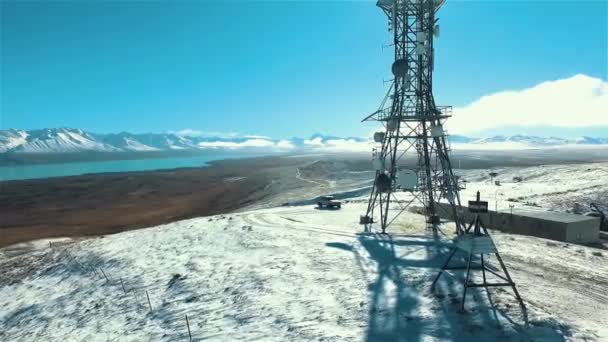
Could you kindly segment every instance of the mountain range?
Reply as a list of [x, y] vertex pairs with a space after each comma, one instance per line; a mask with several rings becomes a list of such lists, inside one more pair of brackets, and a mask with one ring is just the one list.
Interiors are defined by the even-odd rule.
[[[56, 153], [89, 151], [108, 152], [188, 150], [205, 149], [244, 149], [286, 151], [293, 150], [361, 151], [369, 151], [371, 145], [370, 138], [350, 137], [346, 138], [316, 134], [308, 138], [294, 138], [281, 140], [260, 136], [207, 137], [195, 136], [186, 136], [173, 133], [153, 133], [135, 134], [126, 132], [103, 134], [92, 133], [72, 128], [47, 128], [34, 130], [20, 130], [12, 129], [0, 131], [0, 153]], [[583, 137], [575, 139], [567, 139], [555, 137], [542, 137], [522, 135], [506, 136], [496, 136], [488, 138], [476, 138], [459, 135], [450, 135], [450, 142], [455, 149], [482, 149], [486, 148], [505, 149], [551, 147], [568, 145], [589, 146], [608, 145], [608, 138]]]

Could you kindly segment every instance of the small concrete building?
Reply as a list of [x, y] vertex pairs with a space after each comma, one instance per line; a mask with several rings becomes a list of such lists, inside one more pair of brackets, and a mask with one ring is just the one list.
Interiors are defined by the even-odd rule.
[[[599, 232], [600, 218], [573, 214], [541, 210], [514, 208], [513, 210], [491, 211], [480, 215], [481, 220], [487, 228], [494, 229], [506, 232], [533, 236], [560, 241], [576, 243], [593, 243], [599, 241]], [[453, 220], [452, 214], [446, 209], [450, 208], [445, 204], [440, 204], [438, 210], [439, 216], [444, 219]], [[470, 213], [466, 207], [463, 207], [465, 219], [467, 223], [472, 221], [474, 214]]]

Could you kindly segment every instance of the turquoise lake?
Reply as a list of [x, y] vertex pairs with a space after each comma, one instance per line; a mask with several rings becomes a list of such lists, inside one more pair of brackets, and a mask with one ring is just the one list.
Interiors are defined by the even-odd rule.
[[216, 160], [250, 157], [255, 157], [256, 155], [249, 154], [243, 155], [230, 153], [223, 155], [216, 154], [169, 158], [98, 161], [74, 162], [65, 163], [6, 166], [0, 166], [0, 181], [57, 177], [97, 173], [138, 171], [170, 169], [188, 167], [201, 167], [206, 166], [208, 162]]

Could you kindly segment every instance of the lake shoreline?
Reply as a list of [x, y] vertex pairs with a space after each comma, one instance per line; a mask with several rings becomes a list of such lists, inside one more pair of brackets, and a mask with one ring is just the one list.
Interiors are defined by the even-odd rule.
[[[10, 152], [0, 153], [0, 167], [4, 167], [34, 165], [61, 164], [83, 162], [116, 161], [151, 159], [178, 158], [197, 157], [201, 156], [210, 157], [218, 156], [219, 157], [231, 154], [242, 156], [258, 156], [261, 154], [254, 151], [245, 151], [242, 153], [227, 152], [222, 149], [206, 149], [202, 150], [188, 149], [182, 150], [142, 151], [130, 151], [110, 152], [94, 151], [72, 152], [25, 153], [21, 152], [20, 153]], [[265, 153], [270, 156], [273, 153]]]
[[[113, 153], [106, 156], [92, 153], [89, 160], [83, 160], [66, 153], [62, 163], [57, 159], [49, 163], [40, 162], [10, 165], [0, 166], [0, 182], [7, 181], [34, 179], [40, 179], [84, 175], [128, 172], [168, 170], [173, 169], [207, 167], [210, 163], [223, 160], [252, 158], [272, 154], [261, 154], [212, 151], [207, 152], [199, 151], [195, 153], [175, 153], [131, 154]], [[76, 158], [72, 162], [69, 158]]]

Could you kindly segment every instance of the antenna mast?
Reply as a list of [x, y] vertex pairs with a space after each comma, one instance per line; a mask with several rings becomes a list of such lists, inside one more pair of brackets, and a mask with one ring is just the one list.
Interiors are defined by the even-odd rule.
[[[362, 121], [380, 121], [386, 130], [374, 134], [375, 147], [373, 151], [373, 164], [376, 170], [374, 182], [367, 209], [366, 215], [361, 217], [361, 223], [370, 224], [374, 222], [374, 214], [379, 214], [382, 232], [412, 203], [417, 201], [423, 204], [428, 229], [432, 229], [436, 234], [439, 221], [438, 211], [443, 210], [455, 220], [457, 232], [462, 232], [463, 228], [457, 210], [460, 204], [458, 179], [453, 173], [450, 161], [446, 135], [443, 125], [446, 119], [451, 116], [451, 106], [435, 106], [432, 88], [432, 80], [434, 61], [433, 37], [439, 37], [439, 28], [435, 15], [444, 0], [378, 0], [377, 5], [389, 18], [389, 31], [393, 32], [394, 60], [391, 68], [394, 78], [390, 89], [378, 110]], [[417, 155], [417, 161], [408, 170], [402, 160], [409, 155]], [[395, 192], [407, 192], [409, 197], [396, 199]], [[446, 205], [437, 205], [441, 201], [447, 202]]]

